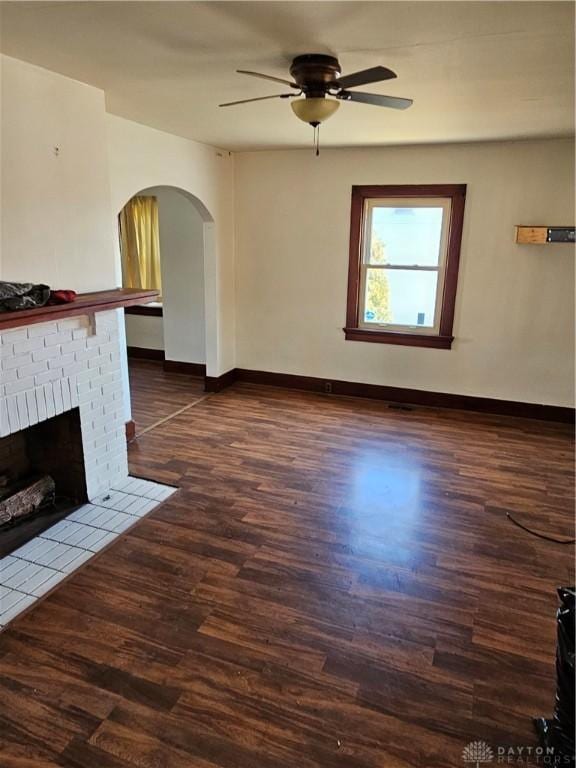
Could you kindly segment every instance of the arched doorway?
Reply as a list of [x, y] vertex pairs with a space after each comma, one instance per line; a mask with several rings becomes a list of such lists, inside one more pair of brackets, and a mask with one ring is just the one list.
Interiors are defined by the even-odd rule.
[[[165, 370], [185, 372], [190, 375], [203, 376], [211, 353], [215, 354], [211, 324], [207, 319], [208, 309], [215, 313], [215, 307], [211, 306], [211, 294], [207, 291], [206, 264], [213, 262], [213, 219], [204, 204], [185, 190], [174, 186], [160, 185], [138, 190], [121, 209], [125, 217], [134, 200], [154, 200], [157, 218], [161, 279], [161, 302], [125, 314], [126, 346], [133, 355], [163, 361]], [[198, 383], [191, 383], [190, 392], [195, 396], [198, 392]], [[119, 239], [118, 261], [121, 274], [121, 244]], [[125, 375], [125, 389], [129, 390], [128, 369]], [[174, 406], [183, 404], [177, 396]], [[160, 287], [159, 285], [143, 285], [137, 287]]]

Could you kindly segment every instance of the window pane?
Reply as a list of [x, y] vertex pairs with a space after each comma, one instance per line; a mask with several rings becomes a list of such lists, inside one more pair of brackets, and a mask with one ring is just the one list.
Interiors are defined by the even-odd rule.
[[368, 268], [366, 276], [366, 291], [364, 323], [382, 323], [407, 326], [419, 326], [425, 328], [434, 327], [434, 317], [438, 276], [437, 271], [425, 271], [374, 269]]
[[368, 268], [366, 276], [366, 287], [365, 313], [364, 322], [387, 323], [391, 322], [392, 315], [390, 304], [390, 286], [388, 278], [390, 271], [381, 269], [372, 269]]
[[369, 260], [373, 264], [382, 264], [432, 266], [437, 266], [439, 262], [443, 215], [444, 209], [440, 207], [373, 207], [372, 212], [372, 225]]

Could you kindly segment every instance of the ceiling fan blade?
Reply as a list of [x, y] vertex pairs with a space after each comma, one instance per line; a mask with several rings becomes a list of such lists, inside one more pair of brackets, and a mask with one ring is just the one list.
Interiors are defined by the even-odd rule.
[[224, 107], [253, 102], [264, 100], [279, 98], [283, 99], [293, 97], [299, 94], [286, 93], [288, 94], [277, 94], [269, 96], [259, 97], [241, 100], [221, 104], [217, 105], [220, 107]]
[[342, 100], [368, 104], [397, 109], [405, 109], [409, 107], [413, 104], [413, 100], [404, 98], [369, 93], [341, 91], [335, 97]]
[[382, 66], [379, 66], [356, 72], [339, 78], [335, 83], [342, 88], [348, 88], [396, 78], [398, 76], [391, 70]]
[[299, 90], [300, 86], [293, 82], [288, 80], [264, 74], [251, 71], [243, 70], [237, 70], [237, 74], [238, 73], [244, 74], [284, 84]]

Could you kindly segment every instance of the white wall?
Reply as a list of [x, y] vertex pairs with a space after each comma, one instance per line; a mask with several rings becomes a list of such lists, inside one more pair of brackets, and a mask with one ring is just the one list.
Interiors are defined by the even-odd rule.
[[233, 205], [234, 197], [234, 158], [227, 152], [152, 129], [109, 114], [107, 120], [112, 202], [115, 215], [134, 194], [149, 187], [164, 186], [181, 188], [197, 199], [204, 224], [204, 281], [206, 360], [208, 375], [216, 376], [235, 366], [235, 294]]
[[165, 346], [164, 343], [163, 320], [162, 316], [150, 316], [130, 314], [125, 314], [125, 328], [126, 342], [129, 347], [134, 347], [157, 350], [164, 350]]
[[[118, 285], [116, 224], [110, 203], [110, 194], [105, 103], [103, 91], [10, 57], [0, 55], [1, 67], [0, 144], [1, 229], [0, 238], [0, 280], [43, 282], [54, 288], [72, 289], [81, 292], [110, 289]], [[125, 356], [121, 361], [126, 421], [130, 419], [130, 397]], [[124, 335], [124, 324], [119, 322], [120, 334]]]
[[[160, 249], [163, 301], [163, 334], [166, 359], [183, 362], [204, 363], [206, 359], [205, 344], [204, 267], [204, 239], [203, 234], [204, 222], [190, 198], [180, 191], [167, 187], [153, 187], [142, 191], [143, 195], [155, 195], [158, 201]], [[147, 318], [158, 322], [160, 318]]]
[[164, 304], [164, 331], [166, 359], [184, 362], [205, 363], [206, 359], [205, 343], [204, 264], [203, 220], [188, 198], [176, 191], [168, 189], [156, 190], [159, 203], [159, 214]]
[[[318, 159], [309, 151], [244, 153], [236, 157], [237, 317], [237, 363], [239, 367], [418, 389], [559, 405], [574, 404], [574, 248], [568, 245], [520, 246], [514, 244], [514, 224], [574, 224], [574, 156], [570, 139], [527, 142], [353, 150], [323, 150]], [[356, 184], [402, 184], [407, 183], [466, 183], [468, 188], [452, 351], [345, 341], [342, 330], [345, 323], [351, 185]]]
[[78, 291], [105, 289], [115, 286], [115, 264], [108, 174], [106, 120], [103, 91], [12, 58], [2, 56], [1, 160], [2, 204], [2, 280], [45, 282], [55, 288], [71, 288]]

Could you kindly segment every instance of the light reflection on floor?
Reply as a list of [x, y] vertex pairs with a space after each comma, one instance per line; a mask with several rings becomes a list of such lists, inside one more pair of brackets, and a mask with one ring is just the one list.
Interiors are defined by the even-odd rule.
[[396, 552], [395, 561], [413, 560], [416, 543], [413, 539], [413, 533], [423, 511], [422, 496], [422, 467], [418, 461], [404, 453], [401, 458], [371, 451], [357, 454], [350, 473], [350, 485], [342, 500], [340, 511], [350, 527], [350, 545], [356, 555], [367, 557], [377, 557], [379, 552], [389, 558], [391, 547]]

